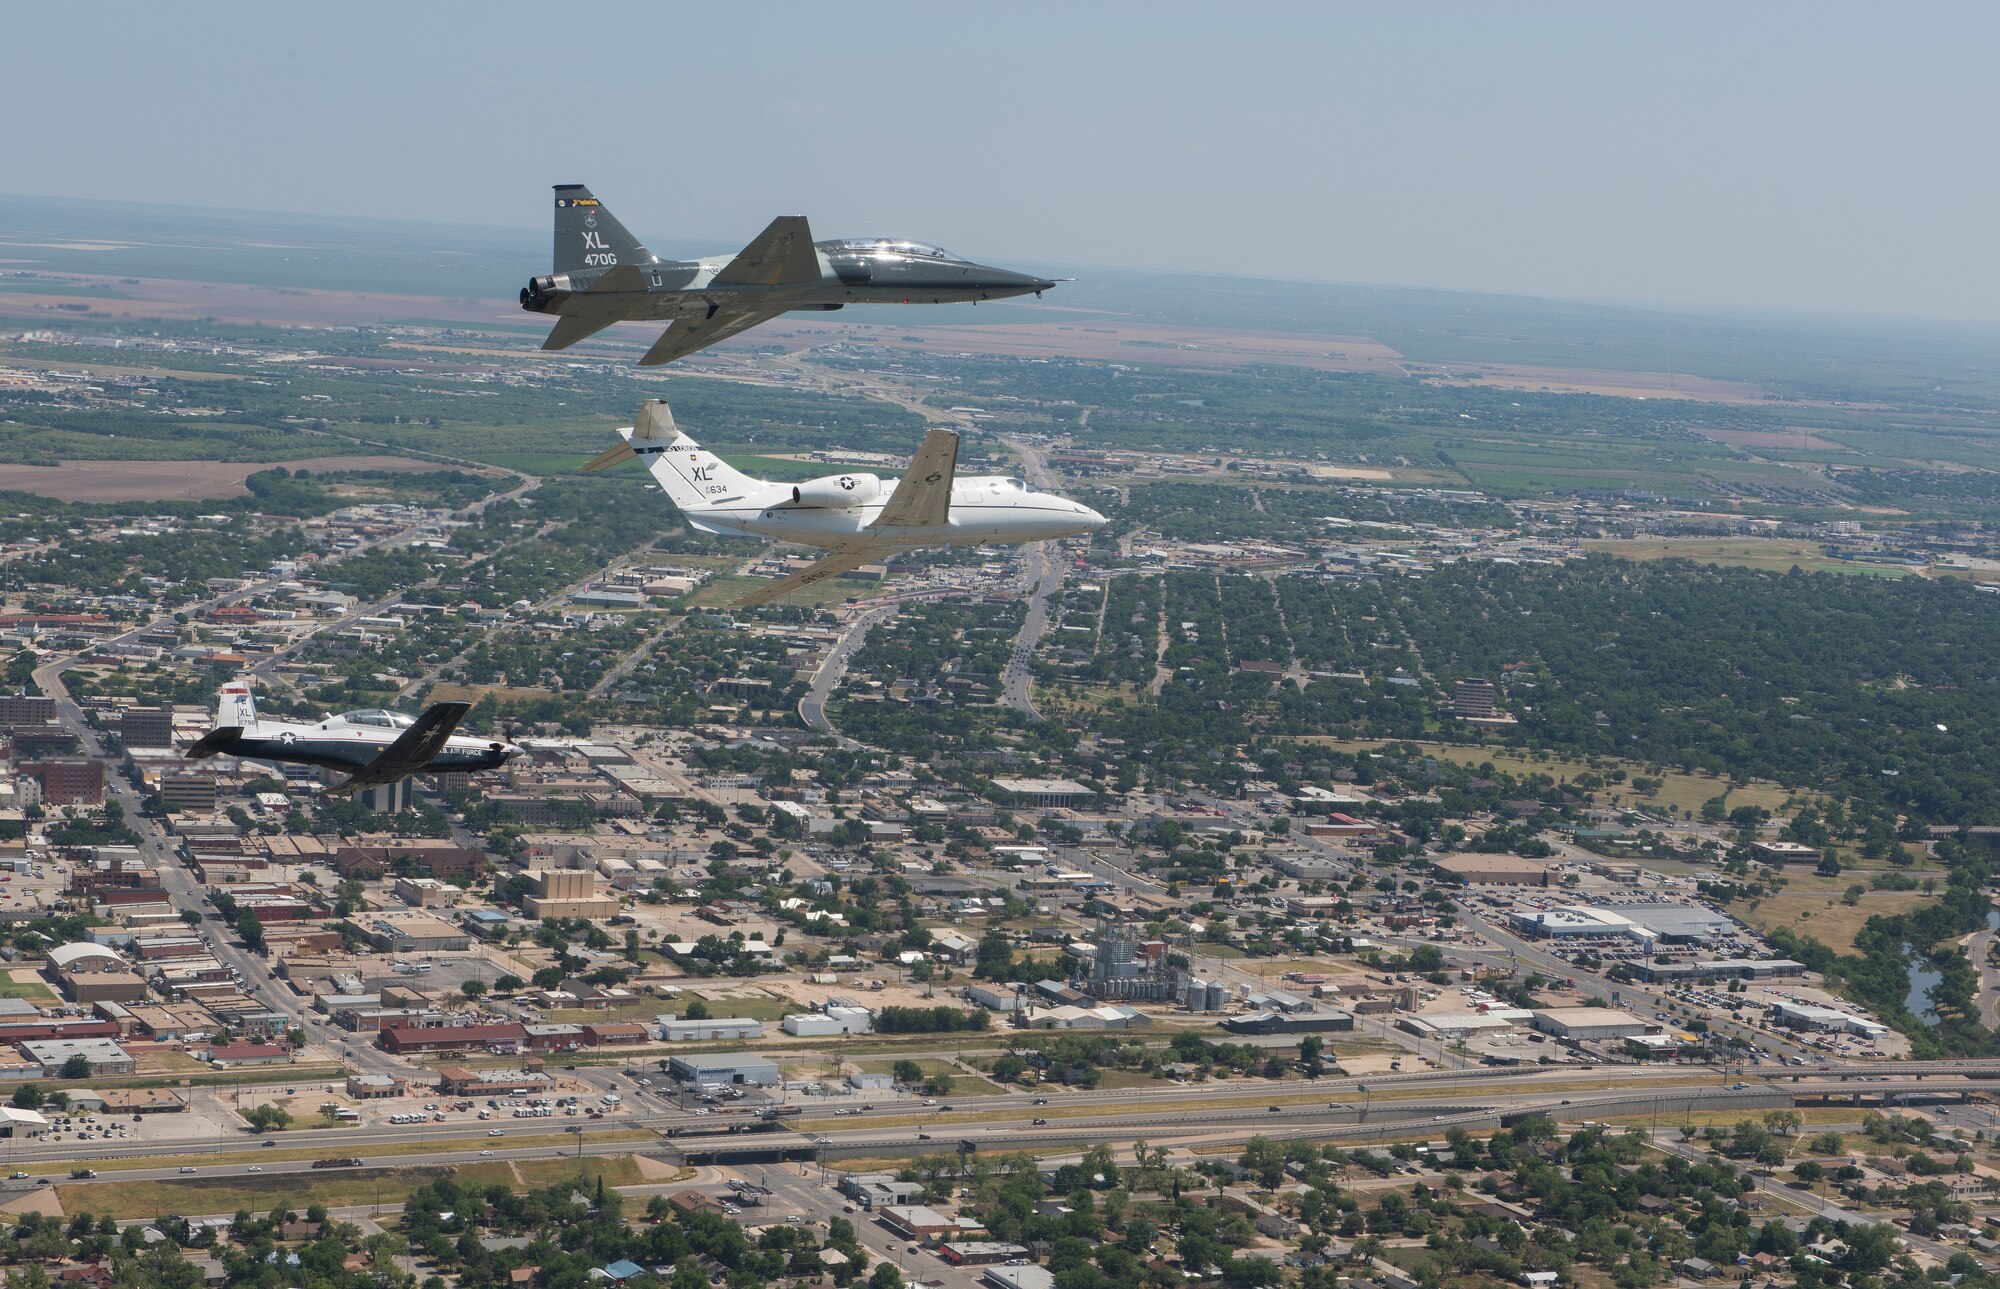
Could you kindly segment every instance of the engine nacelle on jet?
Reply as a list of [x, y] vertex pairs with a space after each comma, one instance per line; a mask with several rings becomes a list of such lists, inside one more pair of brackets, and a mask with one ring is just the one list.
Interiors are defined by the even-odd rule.
[[878, 499], [882, 493], [882, 481], [874, 474], [854, 473], [818, 478], [793, 487], [793, 503], [799, 505], [833, 508], [844, 508], [868, 504]]

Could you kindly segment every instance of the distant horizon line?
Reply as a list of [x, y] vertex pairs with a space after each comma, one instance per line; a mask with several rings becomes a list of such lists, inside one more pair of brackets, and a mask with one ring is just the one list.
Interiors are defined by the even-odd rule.
[[[1729, 304], [1545, 294], [1523, 291], [1301, 277], [1276, 277], [1211, 270], [1056, 260], [1038, 261], [1054, 268], [1103, 271], [1159, 277], [1251, 282], [1281, 285], [1472, 297], [1500, 301], [1528, 301], [1577, 307], [1626, 310], [1670, 316], [1798, 322], [1915, 324], [1967, 328], [2000, 328], [2000, 318], [1958, 318], [1929, 314], [1887, 313], [1768, 304]], [[71, 202], [97, 206], [243, 217], [269, 216], [285, 219], [318, 220], [367, 226], [416, 227], [513, 235], [546, 235], [548, 229], [517, 225], [277, 209], [190, 205], [186, 203], [0, 191], [0, 201]], [[681, 240], [734, 250], [744, 244], [724, 238], [677, 234]]]

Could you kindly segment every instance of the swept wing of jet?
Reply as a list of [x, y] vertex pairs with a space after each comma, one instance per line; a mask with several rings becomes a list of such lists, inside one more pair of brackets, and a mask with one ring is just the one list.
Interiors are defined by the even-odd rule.
[[930, 429], [903, 476], [891, 486], [871, 473], [852, 472], [791, 484], [758, 480], [741, 474], [680, 431], [664, 401], [647, 400], [634, 427], [618, 431], [624, 440], [582, 468], [596, 473], [638, 456], [696, 530], [713, 533], [731, 532], [787, 540], [828, 549], [828, 554], [804, 570], [760, 587], [734, 602], [738, 607], [766, 603], [901, 551], [925, 546], [1014, 544], [1091, 533], [1107, 522], [1097, 512], [1074, 501], [1039, 492], [1020, 479], [992, 476], [961, 478], [956, 471], [960, 436], [950, 429]]
[[558, 317], [542, 348], [561, 351], [619, 321], [664, 321], [668, 328], [640, 360], [642, 366], [669, 363], [791, 311], [835, 311], [849, 304], [978, 302], [1043, 292], [1057, 281], [976, 264], [924, 243], [885, 237], [815, 242], [804, 216], [780, 216], [736, 255], [688, 261], [665, 260], [649, 251], [582, 185], [556, 186], [553, 272], [532, 278], [519, 297], [523, 309]]

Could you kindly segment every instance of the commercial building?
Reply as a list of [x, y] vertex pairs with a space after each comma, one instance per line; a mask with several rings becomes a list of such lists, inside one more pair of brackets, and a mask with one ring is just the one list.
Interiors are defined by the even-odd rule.
[[42, 786], [43, 801], [50, 806], [73, 805], [99, 805], [103, 802], [104, 763], [96, 760], [50, 760], [18, 763], [19, 774], [38, 779]]
[[462, 1067], [444, 1067], [439, 1070], [439, 1092], [449, 1096], [512, 1096], [538, 1094], [553, 1086], [554, 1079], [545, 1073], [514, 1070], [501, 1071], [487, 1070], [477, 1071]]
[[1054, 1275], [1045, 1268], [1033, 1265], [1022, 1266], [1001, 1265], [987, 1267], [982, 1274], [983, 1289], [1054, 1289], [1055, 1281]]
[[721, 1041], [744, 1041], [761, 1039], [763, 1035], [762, 1023], [754, 1019], [738, 1018], [721, 1018], [690, 1020], [668, 1016], [659, 1018], [659, 1037], [666, 1042]]
[[10, 1137], [35, 1135], [49, 1128], [49, 1121], [37, 1111], [0, 1104], [0, 1136]]
[[717, 1086], [735, 1084], [755, 1086], [775, 1086], [780, 1080], [780, 1072], [776, 1064], [765, 1058], [748, 1053], [727, 1053], [669, 1057], [669, 1074], [677, 1081], [688, 1087]]
[[126, 748], [172, 748], [174, 744], [174, 710], [171, 704], [163, 704], [127, 708], [120, 715], [118, 730], [119, 742]]
[[218, 786], [215, 774], [202, 770], [183, 769], [166, 771], [161, 774], [159, 792], [163, 806], [170, 813], [212, 814], [218, 806]]
[[1433, 861], [1433, 868], [1456, 877], [1471, 885], [1494, 886], [1547, 886], [1551, 884], [1549, 867], [1536, 861], [1507, 855], [1465, 854], [1442, 857]]
[[1641, 977], [1649, 982], [1709, 979], [1761, 980], [1795, 977], [1806, 974], [1808, 968], [1802, 963], [1788, 959], [1733, 959], [1664, 961], [1652, 959], [1637, 966]]
[[964, 1227], [960, 1222], [924, 1205], [889, 1204], [878, 1210], [881, 1222], [902, 1239], [925, 1241], [958, 1234]]
[[67, 1063], [74, 1058], [81, 1057], [89, 1063], [91, 1076], [133, 1074], [137, 1063], [115, 1040], [108, 1038], [60, 1038], [22, 1042], [18, 1046], [23, 1057], [42, 1068], [43, 1077], [59, 1077]]
[[1066, 808], [1095, 802], [1097, 794], [1085, 785], [1063, 778], [996, 777], [991, 780], [993, 789], [1007, 797], [1011, 804], [1044, 808]]
[[57, 720], [57, 710], [54, 698], [38, 695], [9, 694], [0, 696], [0, 726], [27, 726], [51, 723]]
[[465, 929], [431, 916], [419, 914], [376, 917], [368, 922], [367, 929], [371, 940], [378, 951], [398, 953], [426, 953], [463, 951], [470, 947], [470, 933]]
[[1532, 1026], [1539, 1031], [1569, 1041], [1592, 1042], [1634, 1037], [1655, 1031], [1658, 1027], [1621, 1010], [1597, 1007], [1573, 1007], [1533, 1011]]
[[1843, 1032], [1872, 1037], [1889, 1032], [1887, 1027], [1869, 1019], [1828, 1007], [1783, 1001], [1772, 1004], [1771, 1015], [1773, 1022], [1788, 1028], [1807, 1029], [1824, 1032]]
[[1451, 711], [1453, 715], [1462, 718], [1490, 718], [1496, 714], [1496, 697], [1493, 682], [1483, 679], [1471, 678], [1454, 681]]
[[433, 908], [448, 907], [456, 902], [461, 893], [459, 888], [429, 877], [400, 876], [394, 879], [391, 888], [393, 894], [407, 904], [419, 908]]
[[407, 1085], [403, 1079], [384, 1074], [349, 1074], [346, 1080], [346, 1092], [349, 1097], [355, 1099], [379, 1099], [396, 1097], [404, 1094]]
[[534, 875], [535, 892], [523, 898], [522, 907], [527, 916], [538, 921], [548, 919], [600, 920], [617, 915], [620, 906], [617, 899], [597, 892], [595, 874], [586, 870], [548, 869]]
[[787, 1034], [795, 1036], [829, 1036], [841, 1034], [864, 1034], [872, 1032], [873, 1015], [867, 1008], [829, 1005], [821, 1011], [786, 1015], [781, 1022], [781, 1029]]
[[397, 1054], [468, 1050], [482, 1048], [504, 1051], [518, 1051], [526, 1045], [527, 1035], [524, 1027], [516, 1022], [453, 1026], [383, 1028], [381, 1041], [384, 1049]]
[[1301, 1015], [1263, 1012], [1228, 1018], [1221, 1022], [1223, 1028], [1238, 1034], [1297, 1034], [1353, 1031], [1355, 1019], [1350, 1012], [1330, 1010]]
[[941, 1244], [937, 1250], [940, 1257], [954, 1265], [989, 1265], [1027, 1257], [1030, 1250], [1019, 1244], [1000, 1241], [952, 1241]]
[[1817, 864], [1823, 856], [1819, 848], [1795, 842], [1774, 840], [1753, 842], [1750, 847], [1752, 857], [1764, 863], [1777, 865], [1794, 864]]

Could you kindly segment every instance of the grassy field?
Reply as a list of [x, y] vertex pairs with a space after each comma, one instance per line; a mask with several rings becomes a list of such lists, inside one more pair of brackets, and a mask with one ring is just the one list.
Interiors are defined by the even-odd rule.
[[1860, 564], [1827, 557], [1816, 543], [1779, 539], [1737, 538], [1649, 538], [1636, 540], [1596, 540], [1583, 543], [1589, 548], [1634, 561], [1647, 561], [1673, 557], [1684, 558], [1709, 564], [1783, 572], [1796, 567], [1808, 572], [1833, 572], [1903, 577], [1913, 570], [1898, 567]]
[[[1539, 773], [1572, 780], [1584, 772], [1623, 769], [1630, 776], [1646, 776], [1662, 780], [1662, 787], [1650, 796], [1640, 796], [1626, 783], [1609, 783], [1597, 793], [1608, 805], [1633, 808], [1670, 808], [1675, 812], [1698, 812], [1702, 802], [1726, 791], [1729, 808], [1751, 804], [1777, 813], [1786, 803], [1802, 795], [1773, 782], [1757, 780], [1733, 789], [1726, 778], [1667, 770], [1649, 776], [1644, 763], [1600, 757], [1595, 764], [1550, 753], [1537, 753], [1492, 746], [1431, 743], [1406, 739], [1441, 759], [1465, 766], [1491, 762], [1496, 769], [1516, 774]], [[1309, 736], [1299, 741], [1318, 743], [1344, 752], [1364, 751], [1382, 746], [1383, 740], [1359, 740]]]
[[[851, 599], [866, 599], [880, 593], [877, 585], [834, 578], [815, 586], [802, 589], [785, 599], [783, 603], [815, 606], [836, 605]], [[769, 584], [770, 579], [721, 574], [710, 581], [683, 602], [688, 607], [713, 607], [728, 604], [742, 595]]]
[[47, 986], [37, 981], [26, 981], [16, 980], [4, 974], [0, 974], [0, 998], [11, 998], [22, 999], [37, 1003], [54, 1001], [57, 995]]
[[1727, 911], [1764, 935], [1780, 925], [1810, 936], [1842, 953], [1852, 950], [1855, 936], [1869, 918], [1876, 916], [1892, 916], [1921, 906], [1933, 899], [1918, 892], [1869, 892], [1853, 907], [1842, 902], [1840, 895], [1849, 884], [1867, 884], [1867, 877], [1844, 873], [1838, 878], [1814, 880], [1834, 889], [1801, 888], [1796, 876], [1784, 892], [1757, 901], [1754, 908], [1746, 901], [1733, 902]]
[[415, 1187], [454, 1173], [445, 1166], [382, 1170], [344, 1170], [337, 1176], [199, 1179], [184, 1181], [114, 1181], [59, 1185], [55, 1188], [65, 1213], [87, 1212], [134, 1218], [174, 1214], [194, 1216], [232, 1213], [243, 1210], [262, 1212], [281, 1206], [301, 1211], [315, 1201], [334, 1207], [401, 1203]]

